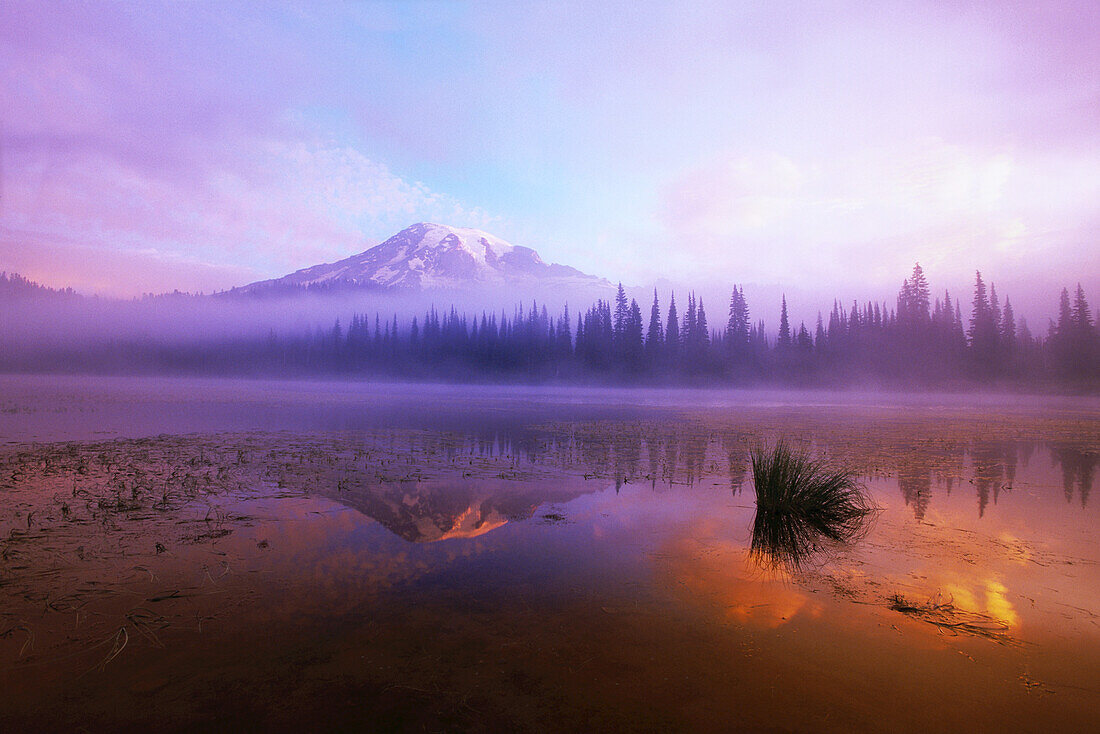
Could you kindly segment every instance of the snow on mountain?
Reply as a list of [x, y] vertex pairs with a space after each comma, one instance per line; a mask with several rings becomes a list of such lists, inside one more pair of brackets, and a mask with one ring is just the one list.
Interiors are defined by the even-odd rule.
[[610, 289], [611, 284], [604, 279], [588, 275], [568, 266], [545, 263], [533, 249], [512, 244], [480, 230], [454, 227], [430, 223], [419, 223], [408, 227], [375, 247], [334, 263], [316, 265], [277, 279], [252, 284], [239, 290], [253, 291], [272, 286], [351, 285], [415, 291], [428, 290], [464, 290], [480, 286], [523, 286]]

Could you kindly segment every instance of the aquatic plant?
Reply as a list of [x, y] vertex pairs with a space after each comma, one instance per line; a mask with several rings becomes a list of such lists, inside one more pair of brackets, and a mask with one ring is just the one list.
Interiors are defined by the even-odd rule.
[[829, 543], [847, 542], [856, 538], [864, 529], [866, 520], [874, 508], [853, 470], [833, 465], [821, 459], [815, 459], [781, 441], [770, 447], [760, 446], [751, 451], [752, 474], [757, 499], [750, 551], [755, 560], [767, 566], [798, 570], [809, 557]]

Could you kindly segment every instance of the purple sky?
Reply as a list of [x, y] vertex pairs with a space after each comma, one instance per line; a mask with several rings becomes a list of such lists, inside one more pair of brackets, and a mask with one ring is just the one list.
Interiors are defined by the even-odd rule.
[[491, 4], [289, 3], [274, 9], [250, 3], [59, 3], [0, 0], [0, 270], [16, 270], [47, 283], [115, 295], [224, 288], [353, 254], [420, 219], [480, 227], [582, 270], [640, 285], [662, 277], [688, 282], [782, 284], [807, 293], [884, 298], [919, 259], [936, 287], [968, 288], [976, 267], [1016, 299], [1053, 309], [1057, 287], [1080, 280], [1100, 299], [1100, 2], [819, 3]]

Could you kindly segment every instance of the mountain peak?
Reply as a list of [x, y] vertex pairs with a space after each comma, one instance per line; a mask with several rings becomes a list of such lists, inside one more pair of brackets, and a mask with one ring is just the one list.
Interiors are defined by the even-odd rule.
[[251, 284], [241, 290], [252, 291], [274, 286], [344, 285], [406, 290], [461, 290], [479, 286], [538, 286], [544, 288], [611, 287], [606, 280], [585, 274], [568, 266], [545, 263], [533, 249], [513, 244], [484, 231], [428, 222], [419, 222], [407, 227], [377, 246], [337, 262], [313, 266], [274, 280]]
[[480, 263], [492, 262], [504, 255], [516, 251], [516, 246], [484, 231], [471, 228], [463, 228], [428, 222], [420, 222], [405, 228], [390, 240], [399, 239], [412, 243], [417, 243], [418, 248], [427, 250], [462, 251], [468, 253]]

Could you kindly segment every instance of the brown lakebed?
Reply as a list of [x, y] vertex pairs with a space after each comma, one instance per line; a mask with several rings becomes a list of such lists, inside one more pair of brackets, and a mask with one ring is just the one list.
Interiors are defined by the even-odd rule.
[[[1087, 400], [928, 397], [559, 391], [314, 384], [3, 378], [0, 463], [0, 719], [7, 729], [203, 729], [558, 730], [1089, 730], [1100, 709], [1100, 526], [1091, 492], [1100, 455], [1100, 412]], [[782, 436], [857, 470], [878, 508], [865, 535], [850, 545], [831, 547], [797, 573], [759, 566], [748, 553], [755, 504], [747, 450]]]

